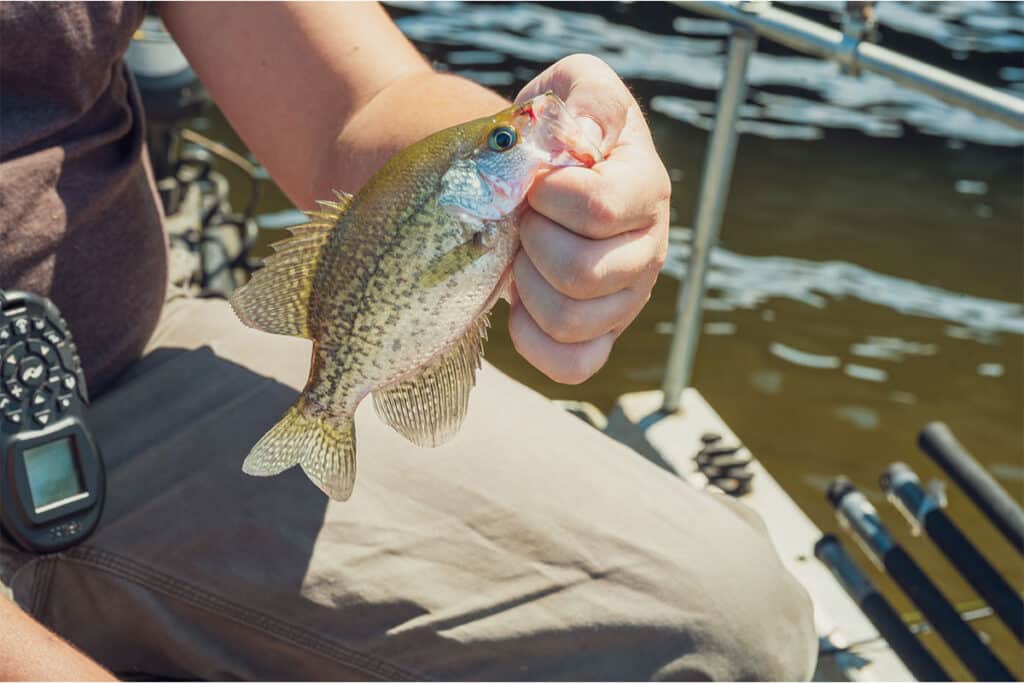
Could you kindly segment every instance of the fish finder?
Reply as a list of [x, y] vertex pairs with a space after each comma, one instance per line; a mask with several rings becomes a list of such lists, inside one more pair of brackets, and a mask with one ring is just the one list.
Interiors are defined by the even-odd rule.
[[85, 415], [88, 397], [80, 359], [65, 320], [50, 300], [30, 293], [0, 290], [0, 522], [3, 532], [28, 551], [45, 553], [62, 550], [85, 539], [98, 524], [104, 501], [105, 475], [100, 452], [87, 426]]

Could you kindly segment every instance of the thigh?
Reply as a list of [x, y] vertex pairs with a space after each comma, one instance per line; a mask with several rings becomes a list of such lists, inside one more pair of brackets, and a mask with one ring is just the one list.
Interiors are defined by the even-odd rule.
[[[32, 560], [15, 575], [14, 592], [39, 618], [114, 670], [204, 678], [567, 679], [685, 677], [803, 676], [814, 639], [806, 597], [782, 569], [758, 521], [728, 500], [699, 493], [490, 367], [482, 370], [465, 426], [452, 442], [438, 449], [418, 449], [381, 424], [365, 402], [357, 415], [359, 470], [354, 496], [346, 503], [329, 502], [296, 468], [272, 479], [247, 477], [239, 467], [249, 448], [294, 400], [308, 373], [309, 342], [253, 332], [236, 321], [225, 302], [185, 300], [172, 303], [146, 357], [93, 407], [92, 419], [109, 466], [108, 502], [101, 527], [87, 543], [57, 557]], [[785, 639], [769, 632], [788, 629]]]

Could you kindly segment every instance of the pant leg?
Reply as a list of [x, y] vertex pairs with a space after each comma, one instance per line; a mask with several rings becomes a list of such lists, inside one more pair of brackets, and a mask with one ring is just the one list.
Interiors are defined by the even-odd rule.
[[92, 406], [91, 418], [108, 465], [108, 500], [101, 526], [88, 542], [58, 556], [30, 559], [13, 575], [14, 596], [39, 619], [115, 671], [198, 678], [317, 679], [793, 679], [810, 677], [816, 646], [809, 599], [780, 563], [757, 516], [734, 500], [698, 492], [486, 365], [481, 373], [465, 426], [452, 442], [438, 449], [418, 449], [381, 424], [365, 401], [357, 416], [359, 471], [354, 496], [346, 503], [329, 502], [296, 468], [272, 479], [244, 476], [240, 464], [251, 446], [291, 403], [308, 375], [309, 342], [245, 329], [222, 301], [171, 301], [146, 357]]

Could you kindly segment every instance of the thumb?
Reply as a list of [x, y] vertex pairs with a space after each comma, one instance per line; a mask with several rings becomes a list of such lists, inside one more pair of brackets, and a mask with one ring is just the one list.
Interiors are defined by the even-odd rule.
[[598, 147], [604, 154], [615, 146], [624, 127], [629, 109], [635, 105], [635, 101], [623, 82], [608, 64], [596, 57], [586, 54], [576, 54], [564, 58], [549, 67], [525, 86], [516, 99], [520, 102], [550, 90], [561, 97], [570, 113], [577, 117], [583, 130], [592, 141], [600, 141]]

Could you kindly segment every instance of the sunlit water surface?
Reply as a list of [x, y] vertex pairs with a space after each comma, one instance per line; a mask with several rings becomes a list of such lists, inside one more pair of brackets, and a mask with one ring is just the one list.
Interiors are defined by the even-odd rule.
[[[836, 66], [762, 42], [750, 65], [750, 90], [742, 113], [740, 142], [719, 248], [714, 252], [694, 383], [814, 521], [826, 531], [837, 527], [822, 493], [833, 476], [847, 474], [874, 499], [888, 524], [957, 604], [977, 599], [927, 540], [910, 538], [906, 525], [880, 495], [877, 477], [889, 462], [907, 460], [925, 480], [940, 474], [914, 447], [916, 432], [930, 420], [945, 420], [985, 466], [1020, 499], [1024, 490], [1024, 385], [1024, 283], [1022, 223], [1023, 134], [894, 85], [882, 77], [841, 75]], [[518, 357], [504, 332], [493, 333], [486, 354], [496, 365], [550, 397], [587, 400], [607, 411], [621, 393], [657, 388], [662, 381], [679, 279], [685, 276], [689, 229], [726, 46], [727, 25], [658, 4], [545, 5], [519, 4], [400, 3], [388, 6], [404, 32], [441, 68], [465, 75], [511, 96], [544, 66], [574, 51], [597, 53], [627, 79], [650, 120], [657, 146], [674, 182], [670, 259], [649, 305], [619, 341], [605, 369], [579, 388], [550, 382]], [[926, 3], [880, 3], [881, 44], [1024, 97], [1024, 3]], [[1017, 587], [1024, 588], [1024, 564], [963, 496], [951, 489], [950, 512]], [[1011, 637], [994, 618], [979, 623], [1020, 677], [1024, 672]], [[838, 23], [833, 4], [808, 1], [788, 8], [823, 22]], [[901, 611], [913, 610], [891, 582], [874, 574]], [[961, 678], [965, 677], [937, 637], [925, 638]], [[501, 331], [507, 316], [500, 306], [494, 324]]]

